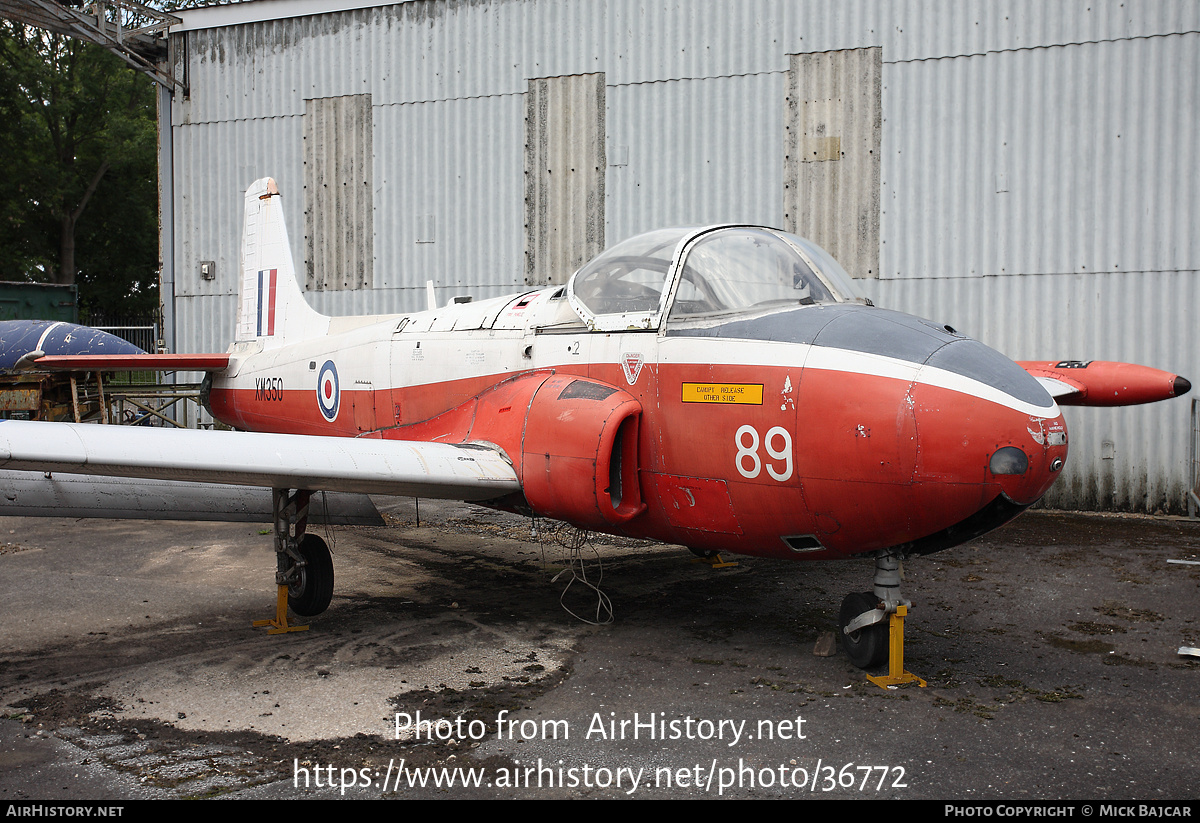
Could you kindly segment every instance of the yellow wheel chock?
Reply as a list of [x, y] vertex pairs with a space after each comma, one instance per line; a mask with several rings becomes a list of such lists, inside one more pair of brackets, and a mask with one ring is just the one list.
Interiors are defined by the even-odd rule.
[[252, 626], [257, 627], [269, 627], [268, 635], [278, 634], [290, 632], [305, 631], [309, 629], [309, 625], [297, 626], [288, 625], [288, 599], [289, 587], [285, 585], [278, 585], [277, 590], [277, 608], [276, 617], [272, 619], [253, 621]]
[[907, 606], [901, 605], [890, 615], [889, 634], [889, 674], [882, 676], [867, 675], [867, 679], [884, 689], [891, 687], [904, 685], [915, 682], [921, 687], [927, 687], [926, 681], [911, 673], [904, 670], [904, 620], [907, 613]]

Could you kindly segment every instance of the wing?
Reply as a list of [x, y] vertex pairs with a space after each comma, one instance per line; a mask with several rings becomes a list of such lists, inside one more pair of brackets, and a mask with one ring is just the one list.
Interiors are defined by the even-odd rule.
[[36, 351], [32, 358], [23, 358], [22, 366], [39, 370], [62, 371], [223, 371], [228, 365], [229, 357], [228, 353], [214, 354], [121, 354], [97, 355], [93, 354], [37, 356]]
[[1148, 403], [1183, 395], [1191, 389], [1191, 383], [1183, 377], [1158, 369], [1127, 363], [1100, 361], [1068, 361], [1046, 362], [1018, 361], [1019, 365], [1036, 378], [1060, 405], [1101, 406], [1122, 406]]
[[[274, 517], [271, 490], [250, 490], [244, 487], [209, 483], [77, 475], [59, 472], [0, 471], [0, 495], [4, 515], [85, 518], [154, 519], [270, 523]], [[314, 496], [310, 504], [310, 516], [314, 522], [338, 525], [383, 525], [384, 521], [367, 495], [334, 492]]]
[[474, 501], [488, 500], [521, 490], [514, 469], [499, 450], [491, 446], [357, 438], [151, 428], [6, 420], [0, 422], [0, 468], [253, 486], [399, 495]]

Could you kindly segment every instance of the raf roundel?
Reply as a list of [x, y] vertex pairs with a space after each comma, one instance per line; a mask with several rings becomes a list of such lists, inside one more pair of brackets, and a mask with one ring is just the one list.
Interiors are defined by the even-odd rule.
[[330, 422], [336, 421], [340, 403], [340, 392], [337, 372], [333, 361], [329, 360], [324, 363], [320, 370], [316, 388], [318, 405], [323, 416]]

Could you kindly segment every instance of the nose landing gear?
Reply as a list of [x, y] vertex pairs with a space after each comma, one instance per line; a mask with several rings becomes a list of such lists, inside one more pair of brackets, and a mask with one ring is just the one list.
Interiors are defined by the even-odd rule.
[[852, 593], [843, 600], [839, 616], [839, 626], [844, 647], [850, 659], [857, 667], [865, 669], [875, 668], [887, 660], [889, 664], [889, 673], [884, 676], [867, 675], [868, 679], [883, 688], [915, 682], [922, 687], [927, 686], [925, 681], [904, 669], [903, 649], [904, 619], [911, 603], [903, 598], [900, 591], [901, 573], [901, 556], [891, 550], [876, 552], [876, 569], [873, 592]]

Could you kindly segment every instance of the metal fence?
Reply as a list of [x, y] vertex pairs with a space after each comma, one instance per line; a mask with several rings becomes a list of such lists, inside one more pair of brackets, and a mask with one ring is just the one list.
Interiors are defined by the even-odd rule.
[[159, 338], [159, 329], [157, 323], [147, 325], [93, 325], [92, 327], [106, 332], [127, 341], [149, 353], [154, 353], [157, 349], [157, 342]]

